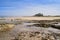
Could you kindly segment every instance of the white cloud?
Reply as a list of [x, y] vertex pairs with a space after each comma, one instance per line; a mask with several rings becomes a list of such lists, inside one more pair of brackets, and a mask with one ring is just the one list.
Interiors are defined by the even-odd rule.
[[5, 15], [9, 15], [14, 16], [12, 15], [17, 16], [28, 16], [33, 15], [40, 12], [41, 13], [43, 13], [45, 15], [60, 15], [60, 6], [58, 5], [33, 5], [35, 6], [29, 5], [31, 6], [24, 6], [26, 7], [19, 9], [21, 8], [12, 10], [6, 10], [4, 11]]
[[60, 6], [59, 8], [58, 5], [37, 5], [35, 6], [28, 6], [24, 8], [26, 9], [22, 9], [21, 12], [22, 14], [29, 15], [33, 15], [40, 12], [44, 14], [45, 15], [59, 15], [60, 13], [60, 8], [59, 10]]

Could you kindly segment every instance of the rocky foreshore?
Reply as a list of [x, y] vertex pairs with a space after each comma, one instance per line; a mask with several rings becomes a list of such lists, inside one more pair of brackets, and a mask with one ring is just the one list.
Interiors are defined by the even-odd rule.
[[[46, 33], [45, 32], [41, 32], [35, 31], [37, 32], [20, 32], [17, 37], [14, 37], [16, 38], [12, 40], [60, 40], [60, 36], [59, 38], [56, 34], [50, 32]], [[60, 35], [60, 34], [59, 33], [59, 35]]]

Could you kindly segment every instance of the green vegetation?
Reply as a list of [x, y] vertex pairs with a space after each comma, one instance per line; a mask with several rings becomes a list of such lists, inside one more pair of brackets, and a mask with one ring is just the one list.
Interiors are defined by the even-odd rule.
[[39, 14], [35, 14], [34, 16], [39, 16], [37, 17], [42, 16], [44, 15], [41, 13], [37, 13]]

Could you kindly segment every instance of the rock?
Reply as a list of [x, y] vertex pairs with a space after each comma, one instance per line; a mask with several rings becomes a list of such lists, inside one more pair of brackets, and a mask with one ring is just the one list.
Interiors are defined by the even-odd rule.
[[51, 27], [58, 29], [60, 29], [60, 24], [51, 24], [50, 23]]
[[13, 24], [2, 24], [0, 27], [0, 31], [7, 31], [11, 29], [16, 25]]
[[43, 33], [43, 34], [40, 32], [23, 32], [19, 34], [18, 37], [15, 37], [19, 39], [17, 40], [56, 40], [53, 34], [51, 33]]
[[32, 24], [37, 27], [42, 27], [47, 28], [51, 26], [49, 24], [41, 23], [39, 24]]

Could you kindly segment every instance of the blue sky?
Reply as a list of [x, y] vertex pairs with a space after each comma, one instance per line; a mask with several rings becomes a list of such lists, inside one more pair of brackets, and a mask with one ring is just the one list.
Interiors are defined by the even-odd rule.
[[0, 16], [29, 16], [39, 13], [43, 13], [45, 15], [60, 15], [60, 0], [0, 0]]

